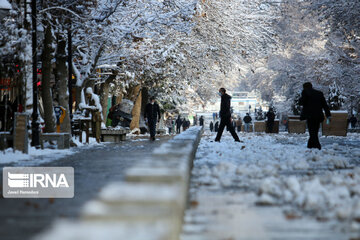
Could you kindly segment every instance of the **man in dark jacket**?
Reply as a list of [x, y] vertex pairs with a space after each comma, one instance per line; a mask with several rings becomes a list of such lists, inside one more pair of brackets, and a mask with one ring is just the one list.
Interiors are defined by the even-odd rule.
[[214, 128], [213, 120], [212, 122], [211, 120], [209, 127], [211, 132], [213, 132]]
[[179, 134], [181, 132], [182, 120], [180, 115], [178, 115], [178, 118], [176, 120], [176, 133]]
[[199, 120], [200, 126], [204, 126], [204, 118], [202, 115]]
[[218, 132], [219, 127], [219, 123], [217, 120], [214, 126], [214, 131], [217, 132]]
[[250, 124], [252, 121], [252, 119], [249, 113], [246, 113], [246, 115], [243, 119], [244, 123], [244, 130], [245, 132], [249, 132], [250, 130]]
[[351, 128], [355, 128], [356, 127], [357, 119], [353, 114], [352, 115], [349, 120], [350, 124], [351, 124]]
[[150, 133], [150, 140], [155, 141], [156, 127], [156, 123], [160, 121], [160, 110], [159, 106], [155, 101], [155, 97], [151, 97], [150, 99], [150, 103], [147, 104], [145, 108], [144, 118], [148, 125]]
[[220, 117], [221, 119], [219, 129], [217, 135], [215, 139], [216, 142], [220, 142], [221, 137], [225, 126], [227, 126], [234, 139], [236, 142], [240, 142], [240, 140], [234, 129], [234, 128], [231, 122], [231, 112], [230, 108], [231, 102], [231, 96], [229, 96], [226, 92], [225, 88], [220, 88], [219, 90], [219, 94], [221, 97], [221, 102]]
[[268, 133], [272, 133], [273, 131], [274, 122], [275, 116], [274, 112], [272, 108], [269, 108], [269, 110], [266, 115], [267, 119], [266, 123], [267, 127]]
[[308, 141], [307, 148], [316, 148], [321, 149], [321, 145], [318, 138], [318, 132], [320, 127], [320, 123], [324, 121], [324, 117], [323, 110], [325, 111], [326, 116], [330, 122], [331, 114], [329, 108], [324, 97], [323, 93], [312, 88], [312, 84], [309, 82], [303, 83], [303, 89], [299, 103], [304, 107], [301, 113], [300, 120], [307, 120], [307, 124], [310, 137]]

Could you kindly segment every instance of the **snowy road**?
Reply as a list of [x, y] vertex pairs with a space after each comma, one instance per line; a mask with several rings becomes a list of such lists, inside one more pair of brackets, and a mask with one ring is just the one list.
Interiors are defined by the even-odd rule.
[[211, 142], [215, 136], [207, 131], [202, 139], [197, 154], [192, 175], [190, 194], [191, 202], [191, 208], [186, 212], [184, 231], [182, 240], [198, 239], [218, 240], [252, 239], [256, 240], [269, 239], [282, 239], [286, 240], [301, 239], [323, 239], [346, 240], [360, 236], [360, 134], [351, 134], [347, 138], [336, 137], [320, 138], [324, 150], [310, 150], [306, 149], [307, 135], [290, 135], [285, 133], [276, 135], [250, 134], [239, 134], [244, 143], [234, 143], [228, 133], [223, 136], [221, 143]]

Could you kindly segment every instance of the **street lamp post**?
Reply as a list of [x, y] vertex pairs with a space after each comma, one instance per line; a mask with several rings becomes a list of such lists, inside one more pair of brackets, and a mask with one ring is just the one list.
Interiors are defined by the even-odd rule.
[[38, 112], [38, 89], [37, 82], [38, 84], [37, 77], [37, 24], [36, 19], [37, 21], [36, 10], [36, 0], [32, 0], [31, 4], [32, 14], [31, 19], [32, 17], [32, 46], [33, 68], [33, 102], [32, 123], [32, 140], [31, 145], [37, 147], [39, 147], [40, 144], [39, 139], [39, 133]]
[[73, 73], [72, 64], [72, 37], [71, 30], [71, 26], [70, 24], [68, 31], [68, 83], [69, 101], [69, 113], [70, 119], [71, 131], [72, 133], [72, 77]]

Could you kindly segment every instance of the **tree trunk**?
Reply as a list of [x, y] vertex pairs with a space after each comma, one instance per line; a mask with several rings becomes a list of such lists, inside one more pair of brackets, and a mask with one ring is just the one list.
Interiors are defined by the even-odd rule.
[[64, 119], [60, 127], [60, 131], [63, 132], [71, 133], [71, 129], [69, 109], [69, 104], [68, 81], [68, 69], [66, 63], [67, 63], [66, 46], [66, 42], [62, 35], [60, 33], [58, 36], [58, 44], [56, 56], [57, 61], [56, 62], [56, 72], [58, 80], [58, 87], [59, 105], [64, 108], [66, 109], [66, 114]]
[[120, 94], [116, 96], [116, 104], [120, 104], [122, 102], [123, 98], [123, 94]]
[[100, 103], [102, 107], [103, 122], [106, 124], [107, 117], [108, 99], [109, 91], [110, 87], [110, 83], [115, 79], [116, 75], [116, 74], [109, 76], [101, 86], [100, 93]]
[[148, 103], [149, 99], [148, 89], [145, 87], [143, 87], [142, 90], [142, 100], [141, 111], [141, 115], [144, 115], [146, 104]]
[[44, 44], [43, 51], [41, 56], [42, 64], [42, 86], [41, 84], [42, 92], [42, 97], [44, 108], [44, 115], [45, 127], [44, 132], [55, 132], [55, 122], [53, 112], [53, 102], [51, 88], [51, 76], [52, 68], [51, 64], [52, 56], [52, 49], [51, 47], [53, 42], [50, 24], [46, 21], [47, 25], [45, 29]]
[[82, 87], [76, 86], [75, 87], [75, 92], [76, 90], [75, 99], [76, 103], [75, 104], [75, 109], [78, 109], [78, 106], [81, 102], [81, 95]]
[[134, 106], [132, 110], [132, 120], [130, 124], [130, 129], [132, 130], [136, 128], [139, 128], [139, 124], [141, 111], [142, 93], [141, 89], [141, 85], [137, 85], [133, 90], [134, 98]]

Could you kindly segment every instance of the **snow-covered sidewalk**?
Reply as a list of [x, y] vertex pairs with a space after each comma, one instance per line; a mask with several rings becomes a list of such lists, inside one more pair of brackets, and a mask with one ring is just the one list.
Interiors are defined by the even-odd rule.
[[[28, 154], [25, 154], [20, 151], [16, 151], [14, 152], [12, 148], [9, 148], [4, 151], [0, 151], [0, 166], [3, 165], [10, 164], [13, 166], [33, 166], [42, 164], [46, 163], [77, 153], [79, 150], [89, 148], [96, 146], [103, 146], [105, 143], [97, 143], [95, 138], [89, 137], [89, 144], [84, 143], [80, 143], [78, 140], [73, 138], [73, 140], [77, 147], [73, 147], [69, 149], [56, 149], [56, 145], [49, 146], [47, 142], [44, 149], [37, 149], [34, 147], [29, 146], [29, 150]], [[85, 135], [83, 138], [85, 139]]]
[[[222, 138], [221, 143], [213, 142], [215, 135], [207, 131], [202, 139], [197, 154], [192, 175], [191, 199], [198, 207], [187, 212], [188, 224], [185, 225], [185, 229], [191, 227], [191, 223], [200, 211], [203, 216], [207, 211], [202, 204], [215, 211], [217, 205], [220, 212], [221, 206], [225, 206], [230, 202], [242, 202], [237, 207], [242, 206], [243, 211], [257, 212], [257, 220], [262, 218], [261, 214], [272, 205], [274, 214], [268, 214], [268, 220], [279, 218], [274, 212], [282, 213], [283, 223], [278, 226], [286, 237], [284, 230], [291, 226], [289, 219], [296, 219], [300, 223], [307, 219], [315, 225], [320, 221], [327, 224], [327, 228], [339, 233], [347, 233], [343, 236], [360, 236], [360, 134], [351, 134], [347, 137], [323, 137], [319, 140], [324, 144], [322, 151], [306, 149], [307, 135], [299, 135], [279, 134], [269, 135], [252, 133], [238, 135], [244, 143], [235, 143], [231, 137], [227, 134]], [[235, 210], [226, 214], [234, 215], [233, 221], [229, 217], [227, 222], [212, 225], [226, 225], [232, 228], [237, 215]], [[234, 239], [249, 239], [249, 234], [236, 235], [232, 230], [228, 229]], [[209, 213], [207, 221], [217, 221], [222, 218], [218, 216], [216, 218]], [[265, 238], [256, 235], [256, 229], [253, 233], [254, 239], [270, 239], [270, 234]], [[212, 231], [212, 239], [217, 239], [213, 228], [206, 230], [206, 223], [204, 231]], [[216, 206], [209, 203], [210, 199], [217, 202]], [[312, 236], [304, 235], [302, 240]], [[314, 239], [319, 236], [313, 235]]]

